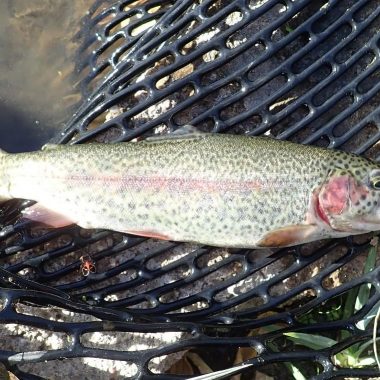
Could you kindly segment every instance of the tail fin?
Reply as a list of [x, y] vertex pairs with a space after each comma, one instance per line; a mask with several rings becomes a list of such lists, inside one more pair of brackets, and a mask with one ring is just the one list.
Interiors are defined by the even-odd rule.
[[[0, 183], [0, 202], [3, 202], [12, 198], [6, 193], [8, 193], [8, 189], [6, 188], [7, 189], [3, 188], [8, 186], [4, 183]], [[0, 165], [0, 181], [4, 182], [3, 181], [3, 174], [4, 166], [2, 162]], [[0, 160], [4, 157], [9, 155], [9, 153], [1, 149], [0, 150]]]

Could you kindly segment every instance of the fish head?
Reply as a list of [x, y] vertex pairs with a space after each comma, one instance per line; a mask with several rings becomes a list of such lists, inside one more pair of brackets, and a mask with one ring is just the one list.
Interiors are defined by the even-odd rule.
[[346, 169], [338, 168], [331, 170], [322, 186], [318, 190], [315, 205], [315, 212], [324, 223], [328, 224], [333, 231], [354, 234], [363, 233], [380, 230], [380, 165], [377, 164], [363, 158], [357, 157], [358, 160], [355, 165], [350, 166]]

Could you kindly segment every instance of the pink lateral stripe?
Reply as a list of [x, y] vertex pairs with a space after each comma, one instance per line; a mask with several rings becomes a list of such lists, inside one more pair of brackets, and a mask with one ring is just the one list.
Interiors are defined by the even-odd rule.
[[271, 181], [261, 180], [257, 179], [241, 181], [237, 180], [222, 180], [198, 178], [181, 178], [175, 177], [149, 176], [126, 176], [122, 177], [116, 176], [68, 176], [66, 180], [76, 182], [76, 185], [81, 182], [88, 186], [92, 183], [97, 185], [101, 184], [107, 186], [117, 187], [121, 189], [136, 189], [140, 190], [145, 188], [157, 190], [164, 189], [174, 191], [202, 191], [209, 192], [224, 191], [245, 192], [254, 190], [258, 191], [279, 189], [297, 184], [286, 179], [279, 179]]

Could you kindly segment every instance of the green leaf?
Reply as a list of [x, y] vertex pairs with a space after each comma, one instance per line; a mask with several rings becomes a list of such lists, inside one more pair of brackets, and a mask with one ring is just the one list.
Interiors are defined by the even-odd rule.
[[[371, 346], [372, 348], [373, 344], [373, 339], [371, 339], [359, 345], [358, 349], [355, 351], [355, 355], [358, 357], [360, 357], [361, 354]], [[380, 339], [380, 338], [377, 338], [376, 341], [379, 341]]]
[[285, 26], [285, 30], [288, 34], [292, 32], [293, 32], [294, 29], [287, 25]]
[[373, 307], [366, 315], [363, 319], [359, 321], [355, 324], [357, 328], [358, 328], [364, 331], [372, 320], [376, 315], [380, 307], [380, 301], [373, 306]]
[[[367, 273], [374, 270], [376, 261], [377, 251], [378, 237], [372, 239], [374, 241], [369, 250], [364, 269], [363, 274]], [[355, 312], [361, 309], [368, 301], [370, 292], [371, 286], [370, 284], [365, 284], [360, 287], [357, 298], [355, 304]]]
[[376, 364], [376, 360], [374, 358], [368, 357], [367, 358], [359, 359], [357, 362], [357, 366], [360, 367], [368, 366], [372, 366]]
[[357, 367], [357, 362], [358, 360], [353, 349], [350, 347], [334, 355], [335, 363], [339, 366], [346, 368], [355, 367]]
[[342, 319], [345, 320], [351, 317], [354, 313], [357, 296], [359, 292], [359, 288], [355, 287], [348, 292], [347, 295], [344, 305]]
[[295, 380], [307, 380], [303, 375], [299, 369], [291, 363], [285, 363], [292, 375]]
[[289, 332], [290, 333], [284, 333], [285, 337], [286, 336], [297, 344], [316, 350], [322, 349], [326, 348], [331, 347], [338, 342], [334, 340], [323, 336], [303, 333]]
[[[375, 358], [368, 356], [368, 350], [373, 343], [372, 339], [362, 344], [355, 344], [344, 350], [338, 353], [334, 356], [335, 362], [339, 366], [347, 368], [351, 367], [354, 368], [359, 368], [365, 366], [370, 366], [376, 364]], [[366, 356], [362, 358], [359, 357], [365, 352]]]

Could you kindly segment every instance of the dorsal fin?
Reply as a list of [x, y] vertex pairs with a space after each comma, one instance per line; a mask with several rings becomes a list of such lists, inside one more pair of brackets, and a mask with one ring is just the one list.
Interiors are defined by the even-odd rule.
[[152, 136], [148, 137], [145, 141], [149, 141], [152, 142], [165, 140], [174, 139], [181, 139], [188, 138], [201, 137], [207, 135], [207, 134], [199, 130], [195, 127], [190, 125], [184, 125], [173, 132], [169, 134], [164, 135]]
[[173, 135], [179, 136], [190, 135], [201, 135], [206, 134], [195, 127], [191, 125], [185, 125], [175, 130], [172, 134]]

